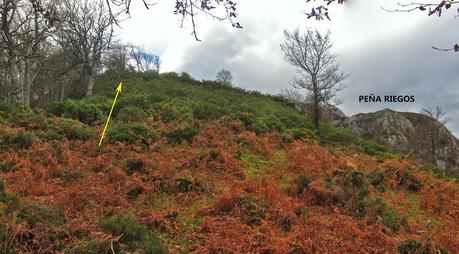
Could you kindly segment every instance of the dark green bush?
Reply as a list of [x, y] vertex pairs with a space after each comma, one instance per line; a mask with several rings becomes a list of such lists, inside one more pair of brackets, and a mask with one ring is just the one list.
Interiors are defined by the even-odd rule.
[[321, 128], [320, 136], [321, 140], [327, 144], [336, 144], [347, 145], [351, 144], [356, 140], [356, 136], [350, 132], [342, 129], [336, 128], [333, 127], [327, 124], [322, 124], [320, 128]]
[[249, 112], [236, 112], [231, 114], [231, 117], [234, 119], [241, 121], [243, 125], [247, 128], [254, 124], [255, 120], [254, 118], [255, 118], [254, 114]]
[[146, 164], [144, 160], [137, 158], [128, 158], [125, 163], [125, 168], [128, 175], [131, 175], [135, 172], [143, 172], [145, 169]]
[[0, 211], [7, 215], [11, 215], [12, 214], [18, 210], [20, 206], [20, 201], [18, 197], [13, 194], [7, 193], [6, 190], [5, 184], [1, 179], [0, 181], [0, 202], [4, 204], [2, 205], [3, 211]]
[[25, 131], [19, 130], [20, 131], [14, 130], [10, 130], [4, 131], [0, 130], [0, 141], [0, 146], [4, 148], [26, 149], [29, 149], [36, 139], [33, 133]]
[[13, 167], [14, 166], [14, 162], [11, 160], [6, 160], [4, 161], [0, 161], [0, 171], [2, 172], [6, 172], [10, 171]]
[[46, 108], [47, 111], [57, 116], [61, 116], [78, 120], [82, 122], [87, 124], [91, 124], [96, 121], [104, 118], [102, 111], [94, 104], [89, 103], [83, 100], [73, 100], [69, 99], [64, 102], [60, 102], [50, 103]]
[[307, 189], [309, 185], [312, 180], [312, 178], [310, 176], [302, 175], [297, 179], [297, 189], [296, 191], [298, 195], [303, 193], [305, 189]]
[[297, 140], [304, 139], [308, 139], [313, 138], [315, 137], [315, 133], [311, 129], [303, 128], [296, 128], [292, 129], [289, 129], [284, 132], [290, 135], [295, 139]]
[[140, 123], [128, 123], [126, 124], [115, 124], [110, 127], [107, 133], [108, 133], [109, 141], [113, 143], [116, 142], [126, 142], [131, 144], [142, 143], [147, 143], [150, 141], [156, 141], [158, 137], [157, 133], [153, 130], [150, 130]]
[[226, 113], [217, 106], [217, 105], [210, 103], [198, 103], [193, 110], [193, 114], [194, 118], [202, 120], [213, 120], [217, 119], [221, 117]]
[[445, 175], [445, 171], [436, 165], [434, 164], [429, 164], [425, 163], [427, 164], [421, 164], [419, 168], [422, 170], [433, 172], [436, 176], [440, 177], [444, 177]]
[[398, 246], [398, 251], [399, 249], [400, 254], [429, 254], [425, 252], [424, 252], [423, 248], [422, 243], [416, 240], [412, 239], [407, 239], [402, 241], [401, 241]]
[[412, 192], [416, 192], [420, 191], [422, 187], [422, 183], [414, 176], [409, 172], [407, 171], [403, 172], [405, 173], [397, 172], [397, 177], [399, 181], [399, 186], [404, 188]]
[[381, 191], [384, 191], [385, 189], [383, 185], [382, 184], [385, 178], [385, 173], [383, 170], [379, 169], [375, 169], [366, 176], [369, 178], [371, 184], [377, 189]]
[[129, 201], [133, 201], [133, 200], [137, 199], [138, 196], [144, 192], [144, 188], [141, 186], [136, 186], [138, 187], [134, 187], [127, 192], [127, 198]]
[[137, 94], [132, 94], [123, 96], [118, 100], [117, 106], [118, 108], [122, 109], [126, 107], [130, 107], [138, 109], [145, 110], [149, 108], [151, 103], [149, 101], [149, 97], [147, 94], [143, 93], [135, 93]]
[[128, 106], [120, 109], [116, 117], [117, 120], [125, 123], [127, 122], [136, 121], [140, 121], [148, 116], [142, 109], [130, 106]]
[[389, 150], [384, 146], [375, 142], [368, 140], [362, 139], [364, 138], [359, 138], [356, 144], [361, 151], [367, 154], [372, 155], [376, 155], [388, 152]]
[[364, 178], [364, 173], [356, 170], [348, 170], [341, 172], [332, 180], [330, 184], [336, 195], [342, 207], [346, 208], [352, 215], [359, 217], [365, 215], [365, 199], [369, 192], [367, 183]]
[[248, 196], [250, 197], [244, 197], [236, 199], [236, 203], [235, 205], [241, 210], [242, 214], [240, 217], [241, 221], [247, 224], [252, 226], [260, 224], [261, 220], [265, 218], [265, 215], [267, 211], [267, 207], [266, 204], [257, 198]]
[[399, 242], [398, 246], [398, 250], [400, 254], [428, 254], [432, 253], [445, 254], [449, 254], [449, 251], [446, 250], [441, 247], [434, 245], [432, 245], [430, 239], [427, 239], [423, 244], [421, 241], [413, 239], [406, 239], [404, 240]]
[[175, 130], [167, 132], [164, 133], [164, 135], [167, 139], [169, 143], [174, 144], [179, 144], [183, 142], [184, 141], [190, 142], [191, 143], [194, 138], [199, 132], [200, 131], [191, 127], [186, 127], [184, 128]]
[[264, 118], [263, 119], [263, 120], [266, 124], [268, 128], [272, 130], [276, 130], [280, 132], [284, 130], [285, 128], [285, 127], [281, 120], [275, 116], [269, 116]]
[[36, 113], [32, 111], [27, 111], [15, 114], [10, 117], [10, 121], [16, 126], [18, 127], [22, 127], [28, 129], [46, 129], [48, 125], [47, 119], [42, 115]]
[[402, 226], [406, 225], [407, 221], [407, 218], [404, 216], [402, 216], [395, 211], [396, 210], [387, 209], [381, 214], [382, 222], [384, 225], [390, 228], [395, 231], [398, 231]]
[[176, 179], [175, 180], [175, 186], [177, 191], [181, 193], [191, 192], [192, 191], [196, 191], [207, 192], [208, 190], [206, 186], [200, 181], [196, 180], [191, 180], [184, 178], [178, 178]]
[[[127, 216], [115, 216], [108, 218], [102, 220], [98, 223], [100, 228], [114, 236], [121, 236], [120, 242], [127, 245], [126, 251], [134, 251], [138, 249], [143, 249], [144, 253], [159, 253], [157, 254], [168, 253], [162, 246], [160, 241], [154, 233], [148, 231], [147, 227], [141, 224], [136, 223], [131, 217]], [[123, 250], [120, 246], [116, 246], [116, 252], [120, 254]]]
[[[131, 217], [127, 216], [115, 216], [101, 220], [98, 224], [100, 228], [116, 237], [121, 236], [120, 241], [128, 246], [128, 250], [132, 251], [136, 249], [145, 238], [148, 232], [147, 227], [143, 225], [136, 223]], [[121, 251], [118, 249], [117, 253]]]
[[22, 207], [17, 217], [28, 223], [32, 228], [39, 223], [44, 224], [55, 226], [59, 226], [64, 225], [65, 221], [63, 217], [59, 215], [58, 211], [54, 207], [32, 203], [26, 205]]
[[260, 134], [268, 132], [270, 130], [266, 123], [260, 119], [258, 119], [252, 124], [251, 128], [255, 133]]
[[1, 100], [0, 101], [0, 114], [1, 112], [10, 113], [18, 113], [23, 110], [23, 107], [20, 105], [15, 103], [11, 103]]
[[[85, 140], [83, 141], [89, 140], [95, 137], [95, 135], [94, 130], [87, 126], [75, 120], [62, 118], [64, 119], [59, 119], [61, 120], [56, 123], [56, 132], [59, 134], [63, 135], [67, 138], [71, 140]], [[53, 133], [50, 135], [52, 135], [57, 138], [60, 137]]]

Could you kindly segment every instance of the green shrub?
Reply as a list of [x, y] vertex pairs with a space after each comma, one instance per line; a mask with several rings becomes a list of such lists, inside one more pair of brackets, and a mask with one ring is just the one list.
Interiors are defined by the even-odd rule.
[[33, 133], [25, 131], [19, 130], [20, 131], [14, 130], [10, 130], [4, 131], [0, 130], [0, 140], [3, 142], [0, 142], [0, 146], [7, 147], [5, 148], [11, 147], [17, 149], [29, 149], [36, 139]]
[[143, 93], [135, 93], [133, 94], [125, 95], [121, 97], [117, 103], [117, 108], [122, 109], [128, 107], [144, 110], [148, 109], [150, 106], [149, 97], [147, 94]]
[[412, 192], [416, 192], [420, 191], [422, 187], [422, 183], [414, 176], [409, 172], [407, 171], [403, 172], [405, 173], [397, 172], [397, 177], [399, 181], [399, 186], [404, 188]]
[[6, 160], [4, 161], [0, 161], [0, 171], [2, 172], [6, 172], [10, 171], [13, 167], [14, 166], [14, 162], [11, 160]]
[[154, 141], [158, 138], [157, 134], [154, 130], [150, 130], [140, 123], [129, 123], [125, 124], [115, 124], [108, 129], [108, 135], [109, 141], [113, 143], [116, 142], [126, 142], [130, 144], [134, 144], [142, 142], [143, 143], [148, 143], [149, 140]]
[[206, 192], [209, 190], [208, 189], [201, 181], [195, 180], [191, 180], [184, 178], [179, 178], [175, 179], [175, 184], [176, 190], [180, 193], [184, 193], [194, 191]]
[[61, 116], [78, 120], [82, 122], [87, 124], [91, 124], [96, 121], [104, 118], [101, 110], [94, 104], [89, 103], [83, 100], [73, 100], [69, 99], [64, 102], [60, 102], [50, 103], [46, 108], [47, 111], [57, 116]]
[[127, 216], [115, 216], [101, 220], [98, 224], [100, 228], [116, 237], [121, 236], [120, 241], [128, 246], [128, 250], [132, 251], [136, 249], [139, 244], [143, 241], [148, 231], [146, 226], [136, 223], [131, 217]]
[[121, 108], [116, 116], [116, 119], [119, 121], [126, 122], [135, 121], [139, 121], [147, 117], [148, 115], [142, 109], [133, 107], [132, 106], [129, 106]]
[[143, 254], [166, 254], [168, 253], [166, 249], [162, 246], [161, 240], [155, 235], [153, 234], [151, 234], [144, 240], [143, 245]]
[[210, 103], [198, 103], [193, 110], [193, 114], [194, 118], [202, 120], [213, 120], [217, 119], [221, 117], [226, 113], [217, 106], [217, 105]]
[[19, 209], [20, 205], [20, 201], [18, 197], [13, 194], [7, 193], [6, 190], [5, 184], [1, 179], [0, 181], [0, 202], [4, 204], [2, 205], [3, 211], [0, 211], [0, 213], [2, 212], [7, 215], [11, 215]]
[[386, 226], [390, 228], [395, 231], [398, 231], [402, 226], [406, 225], [407, 221], [407, 218], [404, 216], [402, 216], [395, 211], [390, 209], [386, 209], [381, 215], [382, 223]]
[[388, 152], [389, 150], [384, 146], [373, 141], [362, 139], [364, 138], [359, 138], [356, 143], [358, 147], [361, 151], [370, 155], [376, 155]]
[[48, 104], [47, 104], [45, 108], [46, 111], [56, 116], [61, 116], [64, 114], [65, 108], [65, 103], [63, 102], [52, 102]]
[[[71, 140], [85, 140], [83, 141], [89, 140], [95, 137], [95, 134], [93, 130], [89, 127], [75, 120], [62, 118], [61, 120], [56, 123], [56, 128], [57, 133], [63, 135], [67, 138]], [[58, 137], [57, 135], [54, 137]]]
[[369, 178], [371, 184], [377, 189], [381, 191], [383, 191], [385, 190], [384, 186], [381, 185], [383, 182], [385, 178], [385, 172], [379, 169], [375, 169], [366, 176]]
[[302, 175], [297, 179], [297, 194], [301, 194], [303, 193], [305, 189], [307, 189], [309, 185], [312, 180], [312, 178], [310, 176]]
[[132, 175], [135, 172], [141, 172], [145, 170], [145, 167], [146, 165], [144, 160], [137, 158], [128, 158], [125, 163], [125, 168], [128, 175]]
[[28, 129], [46, 129], [47, 127], [47, 119], [42, 115], [31, 111], [28, 111], [24, 112], [15, 114], [10, 117], [10, 121], [16, 126], [18, 127], [22, 127]]
[[321, 126], [320, 139], [326, 143], [333, 144], [348, 145], [353, 143], [356, 138], [355, 135], [348, 131], [342, 129], [336, 128], [333, 127], [327, 124], [322, 124]]
[[0, 112], [11, 113], [17, 113], [23, 110], [22, 106], [19, 104], [12, 103], [1, 100], [0, 101]]
[[247, 128], [254, 124], [254, 114], [253, 114], [249, 112], [235, 112], [237, 113], [232, 113], [231, 116], [234, 119], [241, 121], [242, 124]]
[[58, 214], [58, 211], [54, 207], [32, 203], [26, 205], [22, 207], [17, 217], [28, 223], [32, 228], [39, 223], [44, 224], [55, 226], [62, 226], [65, 222], [64, 218]]
[[64, 139], [63, 138], [63, 135], [56, 130], [54, 129], [50, 129], [46, 131], [42, 137], [45, 141], [60, 140]]
[[445, 254], [449, 254], [449, 251], [448, 251], [443, 248], [436, 245], [432, 245], [430, 239], [427, 239], [423, 244], [421, 241], [413, 239], [406, 239], [401, 241], [400, 241], [398, 245], [398, 250], [400, 254], [428, 254], [432, 253]]
[[260, 134], [265, 133], [269, 131], [269, 128], [265, 122], [260, 119], [258, 119], [252, 124], [251, 128], [255, 133]]
[[[148, 231], [147, 227], [141, 224], [136, 223], [131, 217], [127, 216], [115, 216], [108, 218], [102, 220], [98, 223], [100, 228], [114, 236], [120, 236], [120, 242], [127, 245], [127, 251], [134, 251], [142, 247], [144, 253], [168, 253], [162, 246], [160, 241], [154, 233]], [[121, 254], [122, 249], [118, 246], [116, 246], [116, 252]]]
[[105, 253], [103, 249], [100, 247], [101, 243], [97, 240], [91, 240], [93, 241], [86, 242], [73, 247], [73, 248], [65, 250], [64, 253], [65, 254], [88, 254]]
[[134, 187], [127, 192], [127, 198], [129, 201], [133, 201], [133, 200], [137, 199], [138, 196], [144, 192], [144, 188], [141, 186], [136, 186], [138, 187]]
[[283, 131], [285, 128], [284, 124], [282, 123], [280, 119], [275, 116], [269, 116], [264, 118], [263, 119], [263, 120], [268, 128], [271, 130]]
[[435, 164], [431, 164], [425, 163], [427, 164], [422, 164], [418, 167], [422, 170], [432, 172], [437, 176], [440, 177], [444, 177], [445, 175], [445, 171], [436, 165]]
[[342, 207], [346, 208], [352, 215], [357, 216], [363, 216], [365, 213], [365, 199], [369, 192], [367, 183], [364, 178], [364, 173], [356, 170], [346, 170], [337, 175], [331, 182], [332, 187]]
[[304, 139], [308, 139], [313, 138], [315, 137], [315, 133], [311, 129], [303, 128], [296, 128], [292, 129], [289, 129], [284, 132], [290, 135], [295, 139], [297, 140]]
[[154, 105], [154, 111], [157, 117], [158, 117], [163, 121], [167, 123], [174, 121], [183, 121], [181, 122], [192, 120], [193, 116], [192, 108], [183, 101], [175, 100], [171, 100], [173, 101], [165, 102]]
[[241, 221], [248, 225], [254, 226], [255, 225], [259, 225], [262, 219], [264, 219], [267, 211], [267, 207], [262, 200], [259, 199], [254, 197], [248, 196], [250, 197], [244, 197], [236, 199], [236, 203], [235, 205], [240, 209], [242, 213], [240, 217]]
[[164, 134], [170, 144], [179, 144], [183, 142], [184, 141], [190, 142], [191, 143], [194, 138], [199, 132], [200, 131], [191, 127], [187, 127], [167, 132], [164, 133]]
[[429, 254], [425, 252], [424, 251], [422, 247], [422, 243], [416, 240], [412, 239], [408, 239], [401, 241], [398, 246], [398, 251], [399, 249], [400, 254]]

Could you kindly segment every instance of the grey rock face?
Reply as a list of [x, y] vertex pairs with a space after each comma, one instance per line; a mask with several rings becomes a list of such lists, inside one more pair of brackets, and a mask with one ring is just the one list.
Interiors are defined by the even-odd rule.
[[[386, 145], [397, 152], [410, 155], [416, 160], [423, 162], [433, 163], [444, 170], [446, 174], [459, 177], [459, 142], [455, 136], [444, 126], [421, 114], [408, 112], [399, 112], [387, 109], [371, 113], [362, 113], [348, 117], [341, 111], [337, 108], [332, 106], [322, 108], [324, 120], [337, 127], [343, 128], [367, 138]], [[433, 158], [431, 137], [432, 131], [432, 126], [436, 126], [435, 143], [435, 158]]]

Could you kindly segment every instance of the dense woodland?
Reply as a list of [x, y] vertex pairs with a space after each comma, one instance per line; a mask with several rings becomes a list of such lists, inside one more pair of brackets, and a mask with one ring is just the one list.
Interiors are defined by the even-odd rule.
[[137, 46], [117, 43], [113, 33], [114, 20], [107, 6], [104, 1], [77, 0], [51, 1], [6, 0], [1, 2], [0, 61], [0, 98], [7, 101], [20, 103], [26, 107], [34, 105], [41, 106], [53, 101], [61, 101], [66, 98], [80, 98], [91, 95], [93, 90], [95, 77], [107, 69], [139, 71], [159, 71], [160, 63], [159, 57], [149, 53]]

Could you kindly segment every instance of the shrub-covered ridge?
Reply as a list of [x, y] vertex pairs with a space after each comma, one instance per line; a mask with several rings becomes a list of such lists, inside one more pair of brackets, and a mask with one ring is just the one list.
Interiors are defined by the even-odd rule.
[[[378, 145], [324, 124], [321, 136], [316, 136], [307, 117], [289, 108], [289, 103], [279, 98], [244, 91], [210, 82], [196, 81], [185, 75], [164, 74], [157, 76], [109, 73], [99, 78], [95, 96], [83, 100], [62, 102], [63, 112], [56, 112], [51, 105], [46, 112], [38, 109], [28, 110], [0, 103], [0, 167], [3, 182], [0, 186], [0, 244], [8, 253], [119, 253], [327, 253], [434, 253], [453, 253], [458, 247], [459, 188], [456, 182], [440, 177], [413, 162]], [[120, 98], [104, 144], [99, 148], [97, 143], [118, 79], [122, 79], [126, 88]]]

